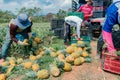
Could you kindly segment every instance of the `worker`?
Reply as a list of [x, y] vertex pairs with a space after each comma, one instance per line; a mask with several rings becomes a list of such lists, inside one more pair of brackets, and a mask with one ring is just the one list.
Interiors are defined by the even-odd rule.
[[91, 38], [92, 40], [92, 27], [89, 25], [91, 24], [90, 19], [93, 15], [93, 6], [90, 4], [92, 4], [92, 0], [85, 0], [87, 3], [79, 7], [80, 8], [76, 11], [79, 12], [83, 12], [84, 14], [84, 19], [82, 23], [82, 26], [84, 26], [88, 27], [89, 34], [88, 34]]
[[22, 13], [18, 15], [17, 18], [13, 19], [11, 19], [11, 21], [9, 23], [7, 30], [6, 38], [2, 46], [2, 50], [0, 56], [0, 62], [3, 62], [7, 55], [9, 49], [13, 41], [20, 45], [25, 46], [29, 45], [27, 44], [26, 44], [22, 41], [18, 40], [16, 37], [16, 35], [20, 34], [21, 35], [25, 38], [23, 39], [28, 39], [31, 35], [31, 30], [32, 22], [25, 13]]
[[[113, 2], [108, 8], [106, 12], [106, 15], [104, 24], [102, 30], [102, 34], [99, 39], [98, 42], [97, 46], [99, 46], [100, 43], [104, 44], [105, 42], [105, 44], [107, 47], [107, 49], [110, 54], [110, 55], [115, 56], [117, 56], [115, 47], [114, 46], [112, 38], [112, 30], [114, 25], [116, 24], [120, 24], [120, 0], [113, 0]], [[100, 46], [97, 50], [97, 55], [99, 58], [102, 53], [101, 49], [102, 51], [102, 46], [104, 45]], [[103, 40], [104, 42], [102, 42]]]
[[73, 27], [77, 27], [76, 28], [77, 39], [80, 40], [80, 32], [81, 24], [83, 20], [80, 18], [76, 16], [67, 16], [66, 18], [65, 16], [65, 21], [64, 26], [65, 30], [64, 28], [64, 44], [67, 44], [67, 39], [68, 39], [70, 43], [71, 33], [71, 29], [69, 28]]

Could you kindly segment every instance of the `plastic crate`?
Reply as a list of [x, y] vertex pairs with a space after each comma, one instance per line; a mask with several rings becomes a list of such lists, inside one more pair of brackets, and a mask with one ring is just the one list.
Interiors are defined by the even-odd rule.
[[91, 39], [90, 36], [81, 36], [83, 43], [84, 41], [86, 45], [89, 46], [90, 46]]
[[101, 1], [93, 1], [92, 7], [93, 6], [103, 6], [103, 3], [105, 2]]
[[78, 40], [74, 37], [76, 36], [71, 36], [70, 44], [77, 43]]
[[53, 30], [57, 28], [57, 24], [58, 20], [56, 19], [52, 19], [51, 22], [51, 29]]
[[72, 11], [76, 11], [77, 9], [77, 5], [76, 1], [72, 0]]
[[89, 36], [81, 36], [81, 37], [83, 41], [87, 41], [90, 42], [91, 40]]
[[94, 6], [93, 9], [94, 13], [96, 11], [103, 11], [103, 6]]
[[62, 28], [57, 28], [53, 30], [55, 31], [54, 32], [55, 36], [59, 36], [58, 37], [63, 39], [64, 37], [64, 29]]
[[59, 28], [63, 28], [64, 26], [64, 19], [52, 19], [51, 22], [51, 29], [53, 30]]
[[95, 11], [94, 13], [93, 11], [93, 16], [91, 17], [96, 18], [102, 18], [104, 16], [104, 12], [102, 11]]
[[88, 31], [88, 27], [82, 26], [80, 30], [80, 36], [88, 36], [89, 32]]
[[67, 16], [77, 16], [82, 19], [84, 19], [84, 14], [81, 12], [69, 12], [68, 11]]
[[116, 74], [120, 74], [120, 56], [117, 56], [117, 57], [106, 54], [104, 53], [106, 52], [105, 49], [102, 53], [101, 64], [101, 68], [106, 71], [111, 72]]
[[[84, 41], [86, 45], [87, 44], [89, 47], [90, 45], [91, 40], [89, 36], [81, 36], [83, 43]], [[71, 36], [71, 40], [70, 43], [72, 44], [73, 43], [77, 43], [79, 41], [77, 40], [76, 40], [75, 36]]]
[[99, 37], [101, 34], [101, 30], [93, 30], [92, 35], [93, 33], [93, 37], [99, 38]]

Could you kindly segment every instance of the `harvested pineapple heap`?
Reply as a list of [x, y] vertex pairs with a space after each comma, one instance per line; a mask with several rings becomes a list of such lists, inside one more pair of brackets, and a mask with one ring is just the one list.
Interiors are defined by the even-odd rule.
[[[10, 76], [13, 72], [17, 70], [17, 71], [22, 69], [24, 70], [28, 70], [26, 71], [28, 72], [24, 73], [27, 77], [32, 78], [44, 79], [49, 78], [50, 75], [54, 77], [58, 77], [61, 73], [67, 71], [67, 72], [72, 70], [72, 66], [77, 66], [81, 65], [86, 62], [91, 62], [91, 58], [89, 53], [90, 53], [91, 47], [86, 45], [83, 41], [78, 41], [78, 43], [76, 44], [72, 44], [64, 49], [60, 50], [55, 50], [55, 49], [51, 47], [47, 48], [48, 47], [39, 48], [39, 49], [35, 56], [31, 54], [28, 59], [26, 59], [20, 58], [16, 59], [13, 57], [8, 57], [5, 62], [1, 64], [2, 68], [0, 69], [2, 69], [4, 73], [1, 73], [0, 76], [0, 80], [6, 80], [6, 78]], [[42, 62], [42, 57], [44, 57], [45, 56], [49, 56], [52, 60], [53, 58], [53, 62], [49, 64], [48, 69], [42, 68], [40, 67], [44, 64], [45, 64], [43, 60]]]

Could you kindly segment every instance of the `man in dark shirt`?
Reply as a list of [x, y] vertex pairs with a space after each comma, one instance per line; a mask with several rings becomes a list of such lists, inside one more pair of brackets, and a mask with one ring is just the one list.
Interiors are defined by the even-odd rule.
[[18, 40], [16, 37], [16, 35], [21, 34], [19, 35], [23, 35], [21, 36], [25, 38], [23, 39], [28, 39], [29, 37], [30, 35], [31, 37], [31, 28], [32, 24], [31, 20], [29, 20], [27, 15], [23, 13], [19, 14], [17, 17], [18, 18], [12, 19], [11, 20], [9, 24], [6, 36], [6, 40], [5, 40], [3, 45], [2, 46], [2, 51], [0, 55], [0, 59], [1, 57], [0, 62], [4, 61], [4, 59], [6, 56], [8, 52], [8, 48], [9, 49], [11, 44], [12, 44], [13, 41], [20, 45], [26, 46], [28, 44], [23, 43], [23, 41]]

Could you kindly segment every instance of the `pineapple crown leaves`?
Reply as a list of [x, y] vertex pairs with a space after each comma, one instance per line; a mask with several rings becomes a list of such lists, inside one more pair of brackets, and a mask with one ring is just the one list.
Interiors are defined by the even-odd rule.
[[120, 55], [120, 51], [116, 51], [116, 53], [119, 57]]
[[24, 74], [29, 78], [36, 78], [37, 76], [37, 72], [33, 71], [29, 71]]

